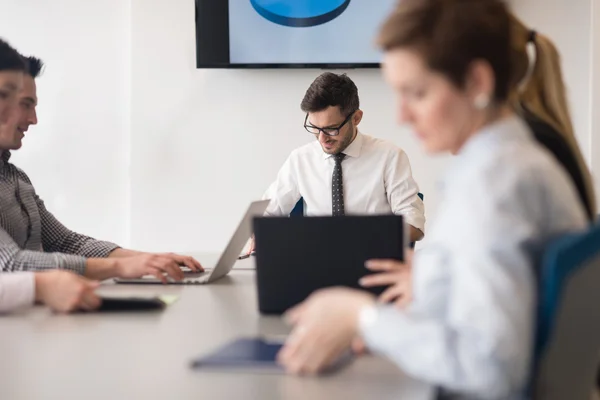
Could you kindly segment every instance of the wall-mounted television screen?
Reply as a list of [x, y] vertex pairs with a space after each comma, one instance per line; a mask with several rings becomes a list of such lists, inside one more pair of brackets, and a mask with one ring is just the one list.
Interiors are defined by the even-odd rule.
[[196, 52], [198, 68], [368, 68], [379, 67], [382, 54], [375, 44], [376, 34], [383, 21], [393, 8], [397, 0], [196, 0]]

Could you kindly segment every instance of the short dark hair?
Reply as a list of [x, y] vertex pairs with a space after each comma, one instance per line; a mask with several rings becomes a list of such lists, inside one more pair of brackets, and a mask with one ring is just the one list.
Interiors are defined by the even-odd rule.
[[306, 113], [322, 111], [329, 107], [333, 107], [338, 106], [343, 115], [347, 115], [359, 109], [359, 102], [358, 89], [352, 80], [345, 74], [340, 75], [329, 72], [325, 72], [315, 79], [308, 89], [301, 103], [301, 110]]
[[5, 40], [0, 39], [0, 71], [25, 71], [26, 67], [23, 59], [19, 53], [9, 44]]
[[36, 78], [41, 75], [44, 65], [43, 61], [41, 59], [31, 56], [24, 57], [24, 58], [26, 66], [26, 71], [28, 75], [35, 79]]
[[487, 61], [494, 71], [496, 83], [494, 99], [498, 101], [505, 101], [508, 96], [511, 76], [510, 53], [510, 25], [509, 10], [503, 0], [401, 0], [384, 23], [379, 33], [378, 44], [385, 52], [399, 48], [408, 48], [414, 50], [422, 56], [430, 68], [443, 74], [459, 87], [463, 87], [468, 70], [472, 62], [479, 59]]

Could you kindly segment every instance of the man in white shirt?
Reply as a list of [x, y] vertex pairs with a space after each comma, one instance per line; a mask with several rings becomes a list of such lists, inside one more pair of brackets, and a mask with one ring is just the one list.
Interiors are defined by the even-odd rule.
[[302, 197], [305, 215], [337, 215], [400, 214], [411, 227], [411, 241], [420, 240], [423, 236], [425, 220], [423, 202], [418, 196], [419, 189], [413, 177], [408, 157], [402, 150], [390, 142], [362, 134], [357, 128], [364, 114], [359, 107], [358, 88], [348, 76], [326, 72], [319, 76], [308, 89], [301, 104], [302, 111], [306, 113], [304, 129], [316, 137], [316, 141], [294, 150], [281, 168], [277, 177], [263, 197], [272, 200], [265, 215], [274, 216], [288, 216]]

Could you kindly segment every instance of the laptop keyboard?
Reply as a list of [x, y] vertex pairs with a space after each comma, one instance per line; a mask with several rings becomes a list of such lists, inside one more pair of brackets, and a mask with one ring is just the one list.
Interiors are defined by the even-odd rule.
[[180, 266], [181, 271], [185, 273], [183, 274], [192, 273], [199, 273], [194, 271], [193, 270], [186, 266]]
[[210, 270], [206, 270], [202, 272], [196, 272], [190, 269], [189, 267], [185, 266], [180, 266], [181, 270], [184, 274], [185, 279], [186, 278], [198, 278], [203, 276], [210, 272]]
[[207, 274], [208, 273], [207, 271], [201, 272], [194, 272], [190, 271], [188, 272], [184, 272], [184, 277], [187, 278], [197, 278], [202, 277], [202, 276]]

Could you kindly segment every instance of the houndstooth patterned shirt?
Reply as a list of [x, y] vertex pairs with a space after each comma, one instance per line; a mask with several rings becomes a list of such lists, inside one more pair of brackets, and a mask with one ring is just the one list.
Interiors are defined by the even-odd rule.
[[53, 269], [70, 270], [80, 274], [85, 272], [86, 258], [103, 258], [119, 247], [115, 244], [94, 239], [71, 231], [59, 222], [45, 207], [43, 202], [37, 195], [27, 175], [21, 170], [8, 162], [11, 153], [5, 150], [0, 157], [0, 267], [2, 271], [29, 271]]

